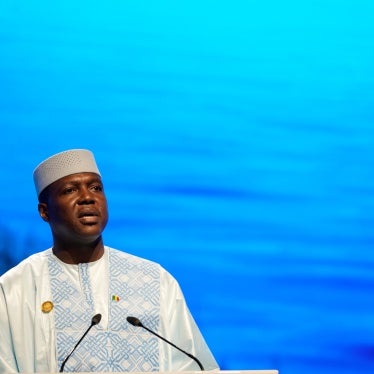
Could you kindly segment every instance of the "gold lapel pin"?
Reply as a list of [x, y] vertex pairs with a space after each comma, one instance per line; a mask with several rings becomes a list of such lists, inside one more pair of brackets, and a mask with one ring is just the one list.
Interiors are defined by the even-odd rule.
[[50, 301], [46, 301], [42, 303], [41, 309], [43, 313], [47, 313], [51, 312], [54, 306], [54, 304]]

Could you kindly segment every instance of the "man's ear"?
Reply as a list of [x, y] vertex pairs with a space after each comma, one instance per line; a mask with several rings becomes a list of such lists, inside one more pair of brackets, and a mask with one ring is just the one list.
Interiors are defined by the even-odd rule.
[[49, 222], [48, 208], [46, 203], [39, 203], [38, 206], [38, 210], [41, 217], [45, 222]]

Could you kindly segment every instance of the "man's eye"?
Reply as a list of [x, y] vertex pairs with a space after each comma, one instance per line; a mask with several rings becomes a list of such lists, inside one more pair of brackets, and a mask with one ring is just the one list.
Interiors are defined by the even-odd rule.
[[74, 188], [72, 187], [68, 187], [70, 188], [65, 188], [63, 192], [65, 194], [69, 194], [73, 192], [74, 190]]
[[93, 188], [92, 189], [96, 191], [102, 191], [103, 189], [101, 185], [95, 185], [91, 187]]

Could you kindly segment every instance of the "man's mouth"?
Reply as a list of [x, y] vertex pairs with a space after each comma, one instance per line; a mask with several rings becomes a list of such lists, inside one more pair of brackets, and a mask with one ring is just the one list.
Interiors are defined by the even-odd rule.
[[78, 214], [78, 218], [94, 217], [98, 217], [100, 215], [95, 211], [83, 211]]

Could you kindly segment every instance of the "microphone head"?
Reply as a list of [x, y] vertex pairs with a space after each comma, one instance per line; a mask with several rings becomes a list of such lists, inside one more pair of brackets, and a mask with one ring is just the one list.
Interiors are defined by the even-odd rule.
[[144, 327], [143, 326], [141, 322], [138, 318], [132, 316], [128, 316], [127, 319], [128, 322], [134, 326], [140, 327]]
[[101, 321], [102, 315], [99, 313], [92, 317], [92, 326], [96, 325]]

